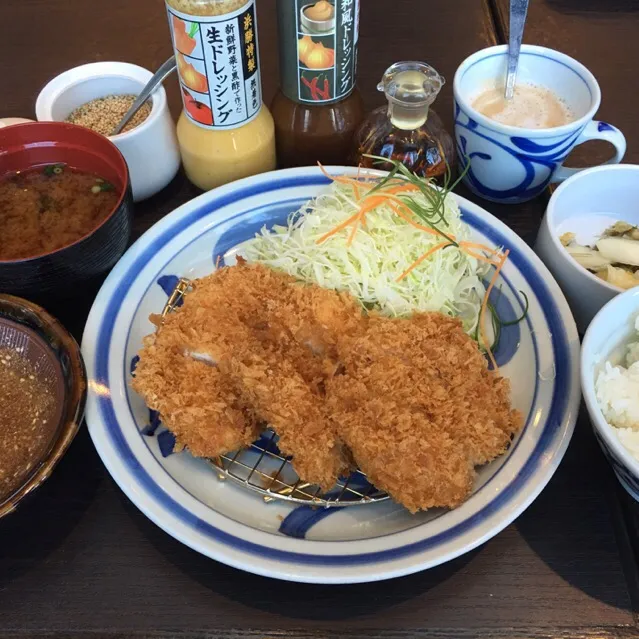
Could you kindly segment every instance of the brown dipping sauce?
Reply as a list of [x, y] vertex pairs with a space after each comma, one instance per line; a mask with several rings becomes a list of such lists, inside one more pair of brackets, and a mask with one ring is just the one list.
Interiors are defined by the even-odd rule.
[[350, 95], [339, 102], [314, 106], [296, 102], [288, 98], [279, 90], [270, 106], [275, 126], [278, 162], [281, 167], [314, 166], [318, 161], [325, 165], [347, 165], [351, 152], [354, 134], [361, 123], [365, 114], [363, 102], [358, 91], [354, 90]]
[[20, 488], [45, 457], [56, 435], [62, 414], [64, 402], [64, 387], [61, 367], [55, 356], [43, 340], [33, 331], [15, 322], [0, 318], [0, 501], [4, 501]]

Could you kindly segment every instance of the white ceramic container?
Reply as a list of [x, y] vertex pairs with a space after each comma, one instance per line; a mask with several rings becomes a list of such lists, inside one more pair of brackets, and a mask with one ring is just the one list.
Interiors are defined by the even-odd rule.
[[621, 484], [634, 499], [639, 501], [639, 461], [622, 444], [614, 428], [608, 424], [600, 408], [596, 397], [595, 388], [596, 376], [609, 358], [615, 359], [624, 345], [631, 340], [636, 340], [634, 325], [639, 312], [639, 289], [631, 289], [608, 302], [594, 318], [587, 331], [583, 342], [581, 358], [581, 381], [583, 394], [595, 435], [603, 451]]
[[[154, 195], [163, 188], [175, 177], [181, 162], [174, 124], [167, 104], [166, 91], [160, 86], [152, 95], [152, 110], [147, 119], [135, 129], [109, 137], [124, 156], [129, 167], [134, 200], [139, 201]], [[138, 94], [152, 77], [152, 72], [137, 65], [120, 62], [98, 62], [75, 67], [54, 78], [41, 90], [36, 103], [36, 116], [39, 121], [63, 121], [74, 109], [96, 98], [114, 94]]]
[[557, 188], [550, 200], [536, 240], [535, 249], [561, 287], [569, 303], [580, 333], [584, 333], [593, 318], [603, 305], [623, 290], [605, 282], [576, 262], [563, 247], [559, 239], [564, 232], [576, 232], [576, 241], [581, 244], [592, 244], [603, 231], [615, 222], [621, 220], [639, 226], [639, 165], [604, 165], [577, 173]]

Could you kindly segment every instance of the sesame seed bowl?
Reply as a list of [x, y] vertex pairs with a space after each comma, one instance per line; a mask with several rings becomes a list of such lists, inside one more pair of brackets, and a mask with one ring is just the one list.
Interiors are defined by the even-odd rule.
[[70, 445], [83, 419], [87, 387], [85, 368], [77, 343], [59, 322], [40, 307], [23, 299], [7, 295], [0, 295], [0, 425], [0, 518], [14, 511], [19, 504], [47, 479]]
[[85, 126], [109, 138], [126, 158], [130, 173], [134, 201], [144, 200], [160, 191], [175, 177], [181, 162], [174, 123], [169, 112], [165, 89], [160, 85], [152, 94], [149, 107], [144, 107], [133, 119], [132, 126], [114, 137], [108, 134], [117, 124], [132, 102], [129, 96], [137, 96], [152, 77], [152, 72], [137, 65], [121, 62], [100, 62], [87, 64], [70, 69], [52, 79], [41, 91], [36, 102], [36, 116], [39, 121], [66, 121]]

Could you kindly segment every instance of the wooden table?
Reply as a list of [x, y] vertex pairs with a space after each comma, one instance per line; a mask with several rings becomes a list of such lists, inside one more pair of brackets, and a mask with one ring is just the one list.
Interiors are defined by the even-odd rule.
[[[325, 587], [276, 582], [247, 574], [207, 559], [176, 542], [139, 513], [109, 478], [84, 428], [52, 477], [30, 503], [0, 524], [0, 637], [209, 637], [392, 638], [435, 637], [626, 637], [637, 636], [639, 509], [618, 486], [591, 435], [587, 418], [582, 415], [564, 462], [543, 494], [515, 523], [478, 550], [439, 568], [389, 582], [353, 586]], [[3, 0], [0, 4], [0, 40], [1, 116], [31, 116], [38, 89], [55, 74], [86, 61], [117, 59], [157, 68], [170, 54], [167, 25], [160, 0], [114, 0], [108, 4], [75, 0]], [[400, 59], [423, 59], [434, 65], [449, 80], [436, 108], [451, 127], [451, 81], [457, 64], [474, 50], [504, 40], [507, 0], [401, 0], [362, 0], [359, 84], [369, 108], [382, 103], [374, 87], [387, 66]], [[630, 140], [627, 161], [639, 161], [639, 125], [629, 93], [634, 79], [632, 63], [639, 53], [639, 15], [632, 0], [533, 0], [525, 40], [561, 49], [585, 62], [599, 78], [604, 96], [601, 115], [623, 129]], [[136, 236], [197, 192], [181, 174], [165, 191], [136, 208]], [[258, 0], [264, 94], [269, 101], [277, 84], [276, 33], [273, 0]], [[521, 206], [485, 206], [532, 242], [545, 204], [541, 200]], [[93, 290], [53, 311], [79, 336], [94, 294]], [[177, 86], [171, 85], [170, 98], [176, 115], [179, 109]], [[589, 160], [603, 151], [590, 148]]]

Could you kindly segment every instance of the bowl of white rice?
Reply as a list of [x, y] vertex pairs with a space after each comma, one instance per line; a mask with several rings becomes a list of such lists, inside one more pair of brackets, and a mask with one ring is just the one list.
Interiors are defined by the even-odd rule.
[[582, 390], [595, 434], [606, 456], [610, 462], [620, 482], [632, 497], [639, 501], [639, 289], [631, 289], [608, 302], [597, 314], [586, 332], [582, 346], [581, 361], [581, 374]]

